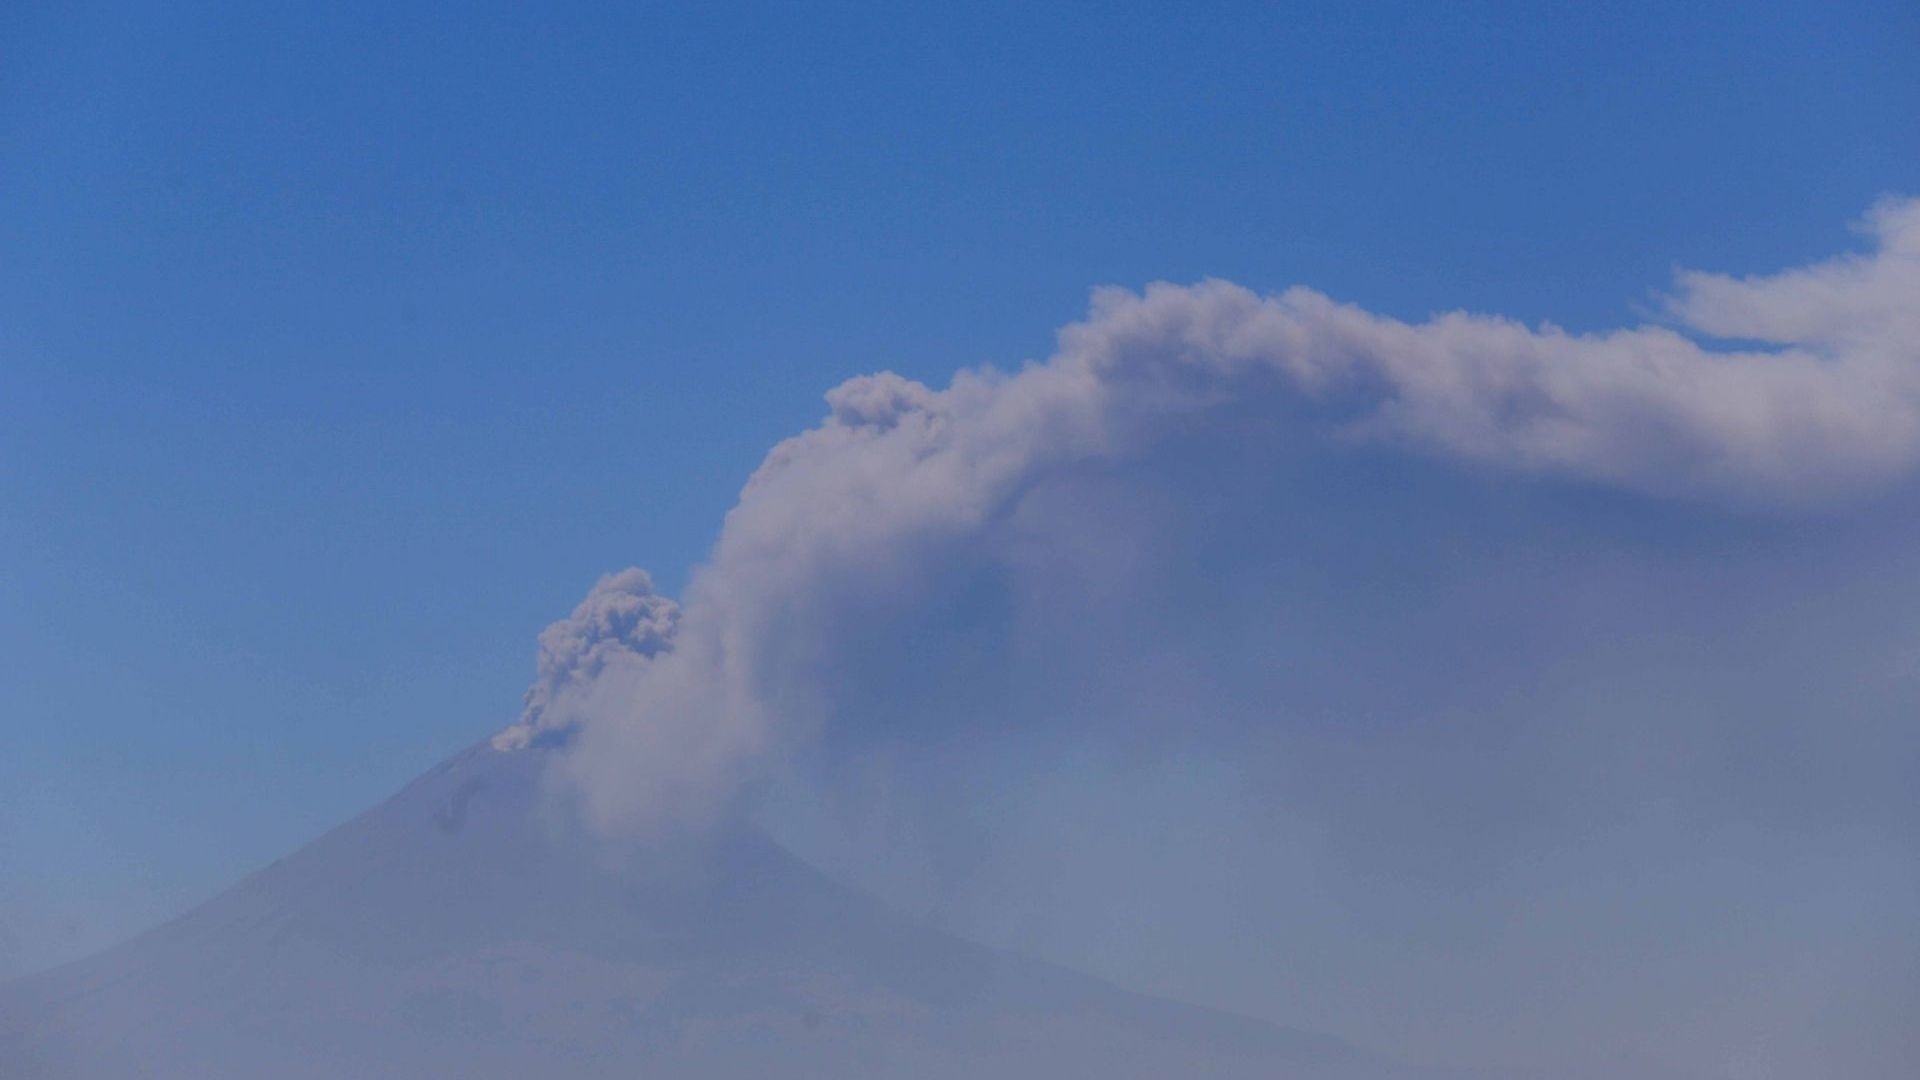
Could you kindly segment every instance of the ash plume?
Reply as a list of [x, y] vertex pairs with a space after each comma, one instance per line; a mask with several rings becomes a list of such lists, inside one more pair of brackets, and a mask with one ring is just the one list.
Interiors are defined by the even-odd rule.
[[834, 723], [833, 660], [841, 638], [881, 608], [912, 605], [956, 566], [999, 557], [985, 538], [1013, 517], [1034, 485], [1062, 471], [1151, 458], [1172, 439], [1228, 413], [1335, 445], [1382, 446], [1498, 473], [1605, 487], [1737, 513], [1796, 514], [1863, 497], [1908, 475], [1920, 453], [1920, 200], [1887, 200], [1865, 220], [1870, 250], [1763, 277], [1683, 273], [1667, 308], [1672, 322], [1586, 334], [1457, 311], [1414, 323], [1378, 315], [1302, 287], [1266, 297], [1225, 281], [1096, 291], [1088, 318], [1063, 329], [1054, 355], [1016, 370], [966, 369], [939, 390], [888, 372], [855, 378], [829, 392], [822, 423], [776, 446], [750, 479], [678, 608], [636, 570], [604, 580], [573, 615], [542, 635], [541, 675], [505, 745], [521, 745], [561, 731], [573, 736], [559, 767], [593, 818], [610, 829], [645, 832], [695, 826], [725, 808], [774, 756]]
[[669, 648], [681, 612], [677, 603], [655, 591], [651, 577], [643, 569], [631, 568], [601, 578], [567, 618], [551, 624], [538, 637], [537, 679], [524, 695], [524, 709], [518, 722], [495, 737], [492, 745], [502, 750], [523, 748], [542, 738], [561, 738], [581, 721], [571, 706], [570, 693], [589, 686], [613, 670], [639, 670]]

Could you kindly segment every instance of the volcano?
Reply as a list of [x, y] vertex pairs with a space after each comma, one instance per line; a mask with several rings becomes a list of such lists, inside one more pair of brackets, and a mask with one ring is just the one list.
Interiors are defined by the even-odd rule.
[[511, 1078], [914, 1078], [1043, 1077], [1379, 1080], [1409, 1076], [1333, 1039], [1130, 993], [1081, 974], [991, 949], [918, 924], [816, 871], [749, 826], [692, 847], [618, 855], [553, 812], [540, 781], [547, 749], [500, 750], [483, 743], [444, 762], [388, 800], [177, 919], [96, 957], [0, 986], [0, 1075], [15, 1080], [143, 1077], [151, 1080]]

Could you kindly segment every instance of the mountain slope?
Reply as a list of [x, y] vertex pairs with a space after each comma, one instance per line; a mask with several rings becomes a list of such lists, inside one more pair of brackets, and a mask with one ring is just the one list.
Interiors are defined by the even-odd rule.
[[1052, 966], [1000, 953], [915, 924], [810, 869], [759, 833], [745, 830], [697, 850], [620, 860], [549, 815], [538, 785], [542, 750], [502, 752], [483, 745], [451, 758], [384, 803], [177, 920], [89, 960], [0, 987], [0, 1074], [10, 1078], [380, 1078], [821, 1077], [1244, 1077], [1355, 1080], [1400, 1076], [1333, 1040], [1132, 994]]

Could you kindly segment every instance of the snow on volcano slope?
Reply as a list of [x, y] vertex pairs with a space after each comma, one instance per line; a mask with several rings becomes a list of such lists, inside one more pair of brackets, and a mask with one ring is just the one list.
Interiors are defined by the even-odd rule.
[[542, 750], [501, 752], [483, 744], [446, 761], [386, 802], [171, 923], [88, 960], [0, 987], [0, 1075], [12, 1080], [143, 1077], [158, 1080], [528, 1078], [1049, 1077], [1358, 1080], [1403, 1076], [1333, 1040], [1125, 992], [1090, 978], [920, 927], [810, 869], [761, 834], [745, 829], [701, 850], [623, 861], [552, 818], [539, 791]]

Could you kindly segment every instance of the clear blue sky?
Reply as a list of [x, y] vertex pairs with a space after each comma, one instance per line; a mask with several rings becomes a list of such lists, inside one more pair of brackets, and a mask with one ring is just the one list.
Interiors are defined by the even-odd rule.
[[1920, 188], [1920, 6], [1888, 3], [752, 6], [335, 4], [298, 12], [254, 4], [9, 4], [0, 13], [0, 678], [0, 928], [15, 937], [0, 972], [88, 948], [186, 904], [367, 804], [447, 752], [511, 721], [531, 672], [534, 634], [606, 570], [639, 562], [675, 589], [706, 550], [739, 484], [771, 443], [817, 419], [825, 387], [878, 367], [938, 381], [957, 366], [1040, 357], [1096, 284], [1222, 276], [1262, 290], [1303, 283], [1402, 317], [1462, 306], [1586, 329], [1634, 320], [1680, 265], [1751, 273], [1809, 261], [1845, 246], [1840, 229], [1880, 194]]

